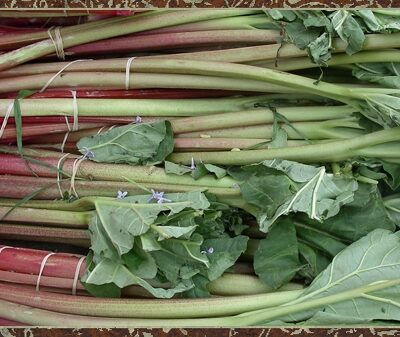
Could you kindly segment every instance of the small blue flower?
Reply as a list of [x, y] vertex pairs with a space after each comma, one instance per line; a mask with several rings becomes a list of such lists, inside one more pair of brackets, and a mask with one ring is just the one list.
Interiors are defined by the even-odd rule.
[[213, 253], [214, 252], [214, 248], [212, 247], [208, 247], [210, 248], [206, 248], [206, 249], [201, 251], [201, 254], [206, 254], [208, 255]]
[[149, 203], [152, 200], [157, 200], [157, 203], [160, 204], [164, 202], [171, 202], [171, 200], [169, 199], [164, 198], [164, 192], [158, 192], [151, 189], [152, 195], [148, 201]]
[[118, 191], [117, 193], [117, 197], [115, 198], [120, 199], [124, 199], [128, 194], [128, 192], [127, 191], [121, 192], [123, 191]]
[[142, 123], [142, 118], [140, 116], [136, 116], [135, 120], [134, 121], [135, 124], [139, 124]]
[[95, 158], [95, 153], [87, 148], [88, 147], [83, 147], [82, 149], [84, 157], [82, 158], [85, 159]]

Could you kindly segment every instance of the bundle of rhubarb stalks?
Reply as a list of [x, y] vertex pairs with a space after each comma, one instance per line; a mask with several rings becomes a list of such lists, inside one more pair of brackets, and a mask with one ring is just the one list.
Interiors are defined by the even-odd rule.
[[226, 9], [212, 10], [167, 10], [87, 12], [0, 12], [0, 325], [27, 325], [77, 327], [177, 327], [297, 325], [396, 325], [400, 324], [400, 169], [400, 10], [315, 10], [311, 11]]

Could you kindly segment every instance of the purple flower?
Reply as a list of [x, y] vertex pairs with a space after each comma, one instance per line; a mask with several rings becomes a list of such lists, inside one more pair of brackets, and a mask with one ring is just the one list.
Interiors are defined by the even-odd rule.
[[138, 124], [142, 123], [142, 118], [140, 116], [136, 116], [135, 121], [134, 119], [134, 124]]
[[164, 198], [164, 192], [158, 192], [151, 189], [152, 195], [150, 199], [147, 201], [150, 202], [152, 200], [157, 200], [157, 203], [160, 204], [164, 202], [171, 202], [171, 200]]

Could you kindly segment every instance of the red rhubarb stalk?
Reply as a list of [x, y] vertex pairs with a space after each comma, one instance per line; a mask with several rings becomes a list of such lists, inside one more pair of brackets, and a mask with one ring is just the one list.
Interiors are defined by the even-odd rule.
[[21, 240], [39, 242], [46, 242], [68, 244], [80, 247], [89, 248], [90, 246], [90, 241], [89, 234], [86, 230], [70, 229], [51, 227], [45, 227], [0, 223], [0, 238], [10, 240]]
[[206, 46], [234, 44], [240, 43], [248, 45], [275, 43], [277, 39], [280, 35], [279, 31], [261, 30], [235, 30], [233, 34], [231, 30], [220, 30], [216, 31], [178, 32], [173, 33], [153, 34], [141, 35], [137, 36], [136, 34], [122, 37], [104, 40], [81, 45], [66, 49], [66, 55], [86, 55], [99, 54], [122, 53], [157, 50], [171, 48], [179, 48], [195, 46]]
[[[38, 275], [43, 260], [49, 252], [39, 250], [24, 248], [20, 248], [10, 247], [2, 250], [0, 254], [0, 270], [26, 274], [34, 274]], [[45, 276], [70, 279], [71, 275], [75, 275], [78, 261], [83, 257], [79, 255], [64, 253], [58, 253], [48, 258], [44, 269], [42, 275]], [[79, 275], [82, 276], [85, 269], [85, 264], [84, 262]], [[0, 246], [1, 250], [4, 246]]]

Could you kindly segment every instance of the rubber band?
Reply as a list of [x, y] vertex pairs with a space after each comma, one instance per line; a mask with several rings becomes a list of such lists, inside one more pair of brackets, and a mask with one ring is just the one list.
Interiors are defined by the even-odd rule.
[[64, 116], [65, 118], [66, 123], [68, 130], [68, 132], [71, 132], [72, 131], [68, 118], [68, 116]]
[[[47, 32], [50, 38], [53, 43], [57, 57], [62, 60], [65, 60], [65, 55], [64, 51], [63, 42], [61, 34], [60, 27], [53, 27], [55, 26], [48, 28]], [[53, 30], [54, 32], [54, 38], [53, 35]]]
[[125, 90], [129, 90], [130, 80], [130, 69], [132, 61], [137, 57], [132, 57], [128, 59], [126, 65], [125, 82]]
[[11, 115], [12, 110], [13, 112], [14, 103], [11, 103], [8, 107], [6, 113], [4, 117], [3, 122], [0, 129], [0, 139], [1, 139], [6, 127], [8, 120]]
[[71, 194], [73, 191], [73, 193], [75, 196], [75, 197], [79, 198], [79, 196], [75, 188], [75, 179], [79, 166], [80, 165], [82, 161], [86, 159], [84, 156], [82, 156], [74, 160], [72, 170], [71, 181], [69, 193]]
[[77, 266], [76, 267], [75, 273], [73, 281], [72, 291], [72, 295], [76, 296], [76, 291], [79, 275], [80, 270], [83, 262], [86, 258], [84, 255], [78, 262]]
[[36, 285], [36, 291], [39, 291], [40, 287], [40, 282], [43, 271], [46, 263], [49, 257], [56, 254], [57, 253], [48, 253], [50, 254], [46, 255], [42, 261], [40, 268], [40, 269]]
[[70, 133], [69, 131], [65, 133], [63, 141], [60, 147], [61, 154], [62, 153], [64, 153], [64, 148], [67, 141], [68, 137]]
[[73, 97], [73, 118], [74, 118], [73, 122], [72, 131], [77, 131], [79, 130], [78, 117], [78, 111], [77, 98], [77, 94], [76, 90], [72, 90], [70, 91]]
[[98, 131], [97, 134], [98, 136], [106, 126], [101, 127]]
[[68, 131], [65, 133], [63, 141], [60, 147], [61, 154], [62, 153], [64, 153], [64, 149], [67, 139], [69, 135], [72, 130], [67, 116], [64, 116]]
[[63, 193], [61, 189], [60, 180], [61, 182], [61, 176], [60, 172], [61, 168], [60, 167], [63, 160], [67, 158], [70, 154], [71, 153], [66, 153], [60, 158], [57, 164], [57, 185], [61, 196], [63, 199]]
[[13, 247], [8, 246], [4, 246], [0, 248], [0, 253], [4, 250], [10, 248], [15, 248]]
[[80, 60], [75, 60], [71, 62], [70, 62], [62, 68], [54, 75], [51, 77], [39, 92], [41, 93], [45, 91], [54, 80], [65, 70], [71, 65], [77, 62], [85, 61], [89, 61], [89, 59], [78, 59]]

